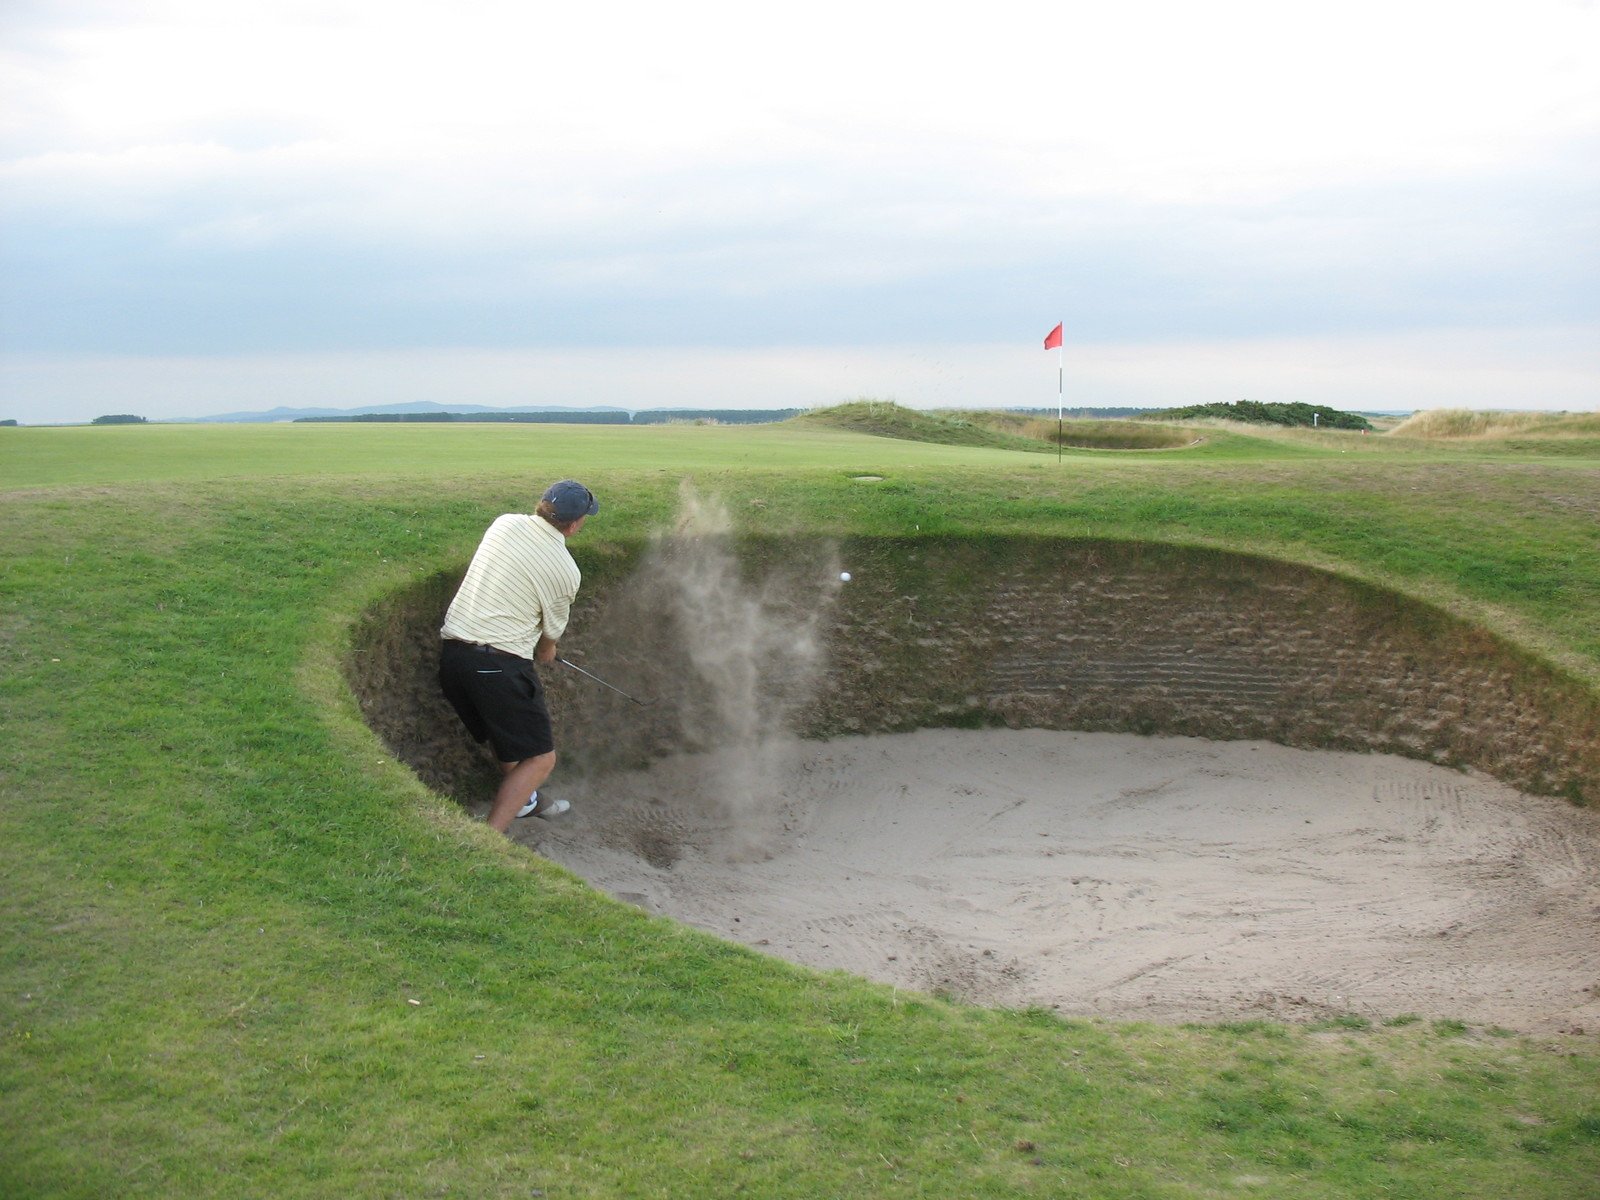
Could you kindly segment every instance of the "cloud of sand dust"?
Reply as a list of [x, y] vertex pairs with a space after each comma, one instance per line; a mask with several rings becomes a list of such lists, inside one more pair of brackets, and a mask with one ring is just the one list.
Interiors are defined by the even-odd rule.
[[793, 752], [793, 716], [813, 695], [825, 673], [824, 641], [819, 632], [838, 592], [836, 556], [826, 548], [764, 568], [759, 580], [747, 575], [735, 550], [732, 518], [719, 498], [701, 496], [687, 479], [680, 489], [680, 508], [672, 529], [657, 535], [630, 588], [640, 611], [667, 625], [677, 677], [674, 706], [683, 750], [713, 751], [702, 799], [711, 802], [754, 852], [777, 817], [776, 783]]

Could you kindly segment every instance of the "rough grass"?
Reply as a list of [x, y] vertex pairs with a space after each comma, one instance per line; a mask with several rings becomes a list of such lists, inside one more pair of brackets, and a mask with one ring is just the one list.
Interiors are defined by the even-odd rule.
[[1591, 437], [1600, 435], [1600, 413], [1555, 414], [1528, 412], [1507, 412], [1440, 409], [1418, 412], [1390, 431], [1390, 436], [1439, 439], [1503, 438], [1514, 435], [1535, 435], [1545, 437]]
[[1077, 449], [1120, 450], [1168, 449], [1191, 446], [1202, 440], [1194, 430], [1177, 425], [1143, 422], [1073, 418], [1058, 425], [1056, 421], [1000, 410], [915, 410], [890, 402], [864, 399], [807, 413], [792, 420], [792, 424], [842, 429], [878, 436], [936, 444], [999, 448], [1035, 452], [1054, 449], [1058, 444]]
[[915, 410], [890, 401], [862, 399], [804, 414], [787, 423], [804, 427], [825, 427], [873, 436], [941, 445], [998, 448], [1026, 451], [1045, 449], [1033, 439], [980, 420], [973, 414]]
[[0, 1195], [33, 1197], [882, 1195], [1135, 1197], [1433, 1195], [1589, 1198], [1600, 1169], [1600, 1057], [1592, 1034], [1542, 1044], [1456, 1023], [1349, 1018], [1320, 1029], [1266, 1024], [1177, 1029], [978, 1010], [799, 969], [618, 905], [467, 821], [393, 762], [362, 723], [340, 673], [350, 623], [381, 595], [464, 561], [490, 516], [521, 507], [549, 474], [582, 476], [607, 504], [578, 547], [581, 562], [667, 522], [686, 471], [754, 533], [1123, 535], [1244, 549], [1342, 569], [1434, 600], [1600, 681], [1600, 457], [1325, 450], [1241, 439], [1235, 457], [1014, 454], [803, 429], [598, 431], [575, 428], [187, 429], [0, 430], [0, 874]]
[[951, 414], [978, 425], [1053, 446], [1059, 441], [1065, 446], [1083, 449], [1124, 450], [1170, 449], [1191, 446], [1202, 440], [1198, 431], [1180, 425], [1126, 420], [1083, 418], [1069, 418], [1059, 421], [1001, 410], [972, 410]]

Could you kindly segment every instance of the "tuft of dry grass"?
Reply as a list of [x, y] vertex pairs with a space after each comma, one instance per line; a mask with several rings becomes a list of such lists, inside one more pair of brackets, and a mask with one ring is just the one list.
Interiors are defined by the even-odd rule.
[[1488, 438], [1522, 435], [1557, 436], [1579, 436], [1600, 434], [1600, 413], [1563, 413], [1476, 411], [1460, 409], [1435, 409], [1415, 413], [1391, 431], [1391, 436], [1445, 439]]
[[955, 410], [945, 414], [950, 418], [1052, 446], [1056, 444], [1059, 427], [1061, 443], [1066, 446], [1085, 449], [1138, 450], [1179, 448], [1194, 444], [1197, 434], [1191, 429], [1171, 424], [1127, 420], [1069, 417], [1060, 425], [1056, 419], [1000, 410]]
[[[1066, 422], [1062, 427], [1061, 441], [1067, 446], [1089, 449], [1130, 450], [1173, 449], [1195, 444], [1197, 437], [1194, 431], [1173, 425], [1143, 423], [1131, 421], [1078, 419]], [[1025, 425], [1023, 434], [1053, 444], [1057, 437], [1057, 423], [1036, 418]]]

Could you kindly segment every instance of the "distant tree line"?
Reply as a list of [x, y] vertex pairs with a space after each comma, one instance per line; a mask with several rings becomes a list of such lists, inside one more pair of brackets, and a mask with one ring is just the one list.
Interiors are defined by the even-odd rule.
[[91, 425], [123, 425], [148, 423], [145, 417], [131, 414], [100, 415], [92, 420]]
[[1369, 430], [1373, 428], [1367, 419], [1357, 414], [1347, 413], [1324, 406], [1315, 406], [1300, 402], [1261, 402], [1242, 400], [1236, 403], [1211, 403], [1164, 410], [1150, 415], [1162, 419], [1220, 418], [1252, 423], [1309, 427], [1313, 426], [1355, 430]]
[[568, 411], [455, 413], [443, 412], [358, 414], [296, 418], [296, 423], [548, 423], [571, 424], [657, 424], [695, 421], [729, 424], [764, 423], [785, 420], [806, 410], [794, 408], [770, 410], [680, 409], [643, 411], [631, 415], [625, 411]]
[[631, 424], [655, 424], [702, 421], [723, 424], [741, 424], [768, 423], [790, 419], [808, 410], [798, 408], [768, 410], [690, 409], [668, 409], [641, 411], [634, 414]]
[[17, 427], [19, 424], [18, 420], [14, 419], [5, 419], [0, 421], [0, 427]]

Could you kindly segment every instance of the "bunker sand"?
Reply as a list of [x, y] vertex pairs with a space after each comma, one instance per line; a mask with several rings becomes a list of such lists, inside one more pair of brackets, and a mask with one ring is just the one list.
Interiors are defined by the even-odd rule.
[[616, 897], [795, 962], [993, 1006], [1050, 1006], [1065, 1014], [1163, 1021], [1418, 1016], [1459, 1019], [1540, 1034], [1600, 1027], [1600, 818], [1561, 800], [1528, 796], [1494, 781], [1391, 756], [1303, 751], [1266, 743], [1027, 730], [947, 731], [763, 744], [753, 785], [748, 750], [688, 755], [567, 787], [576, 810], [557, 825], [520, 821], [514, 835]]

